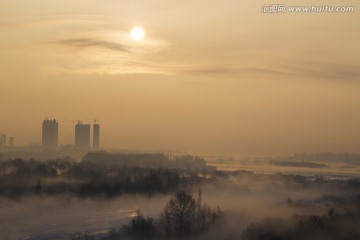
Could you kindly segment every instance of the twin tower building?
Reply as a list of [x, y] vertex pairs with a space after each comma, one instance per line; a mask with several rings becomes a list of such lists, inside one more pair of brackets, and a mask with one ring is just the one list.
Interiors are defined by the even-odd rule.
[[[51, 119], [45, 118], [42, 124], [42, 146], [46, 148], [53, 148], [58, 146], [58, 123], [55, 119]], [[91, 130], [91, 124], [85, 124], [81, 121], [77, 121], [79, 122], [75, 125], [75, 148], [86, 150], [91, 148], [90, 134]], [[93, 136], [92, 149], [99, 149], [100, 145], [100, 126], [96, 121], [93, 125]]]

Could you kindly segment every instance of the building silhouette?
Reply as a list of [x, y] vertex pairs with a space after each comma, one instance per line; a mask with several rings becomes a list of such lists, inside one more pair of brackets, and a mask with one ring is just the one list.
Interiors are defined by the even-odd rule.
[[50, 119], [46, 118], [43, 120], [42, 127], [42, 146], [45, 147], [57, 147], [58, 145], [58, 122], [54, 119]]
[[0, 147], [2, 147], [6, 146], [6, 134], [5, 133], [1, 133], [0, 136]]
[[78, 121], [78, 122], [75, 127], [75, 147], [83, 149], [89, 149], [90, 147], [90, 124], [83, 124], [82, 121]]
[[93, 125], [93, 149], [99, 149], [100, 145], [100, 125], [95, 122]]
[[13, 147], [14, 145], [14, 136], [13, 135], [9, 137], [9, 146]]

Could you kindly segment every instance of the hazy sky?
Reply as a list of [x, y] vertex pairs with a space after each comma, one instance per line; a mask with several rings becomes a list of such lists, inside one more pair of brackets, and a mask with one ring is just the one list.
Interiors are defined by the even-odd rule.
[[[269, 1], [238, 0], [55, 0], [0, 0], [0, 131], [15, 134], [15, 140], [18, 145], [41, 142], [41, 124], [44, 116], [54, 116], [59, 122], [59, 143], [74, 144], [74, 126], [77, 118], [90, 122], [94, 118], [101, 119], [101, 146], [106, 147], [155, 150], [163, 149], [189, 151], [214, 154], [266, 155], [300, 152], [360, 152], [360, 1], [316, 1], [316, 5], [355, 6], [355, 13], [288, 13], [271, 14], [261, 13], [261, 6]], [[142, 42], [131, 40], [130, 31], [135, 26], [142, 26], [147, 34]], [[311, 4], [315, 1], [284, 0], [270, 2], [300, 5]]]

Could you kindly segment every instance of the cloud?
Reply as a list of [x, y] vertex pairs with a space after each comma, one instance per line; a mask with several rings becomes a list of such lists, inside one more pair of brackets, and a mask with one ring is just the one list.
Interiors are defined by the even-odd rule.
[[236, 69], [227, 68], [219, 66], [209, 66], [207, 67], [201, 67], [189, 69], [184, 70], [183, 73], [196, 74], [200, 74], [219, 75], [232, 73], [236, 72]]
[[204, 66], [206, 67], [202, 67], [187, 69], [182, 71], [182, 73], [191, 74], [195, 74], [214, 75], [235, 74], [264, 74], [283, 75], [290, 75], [291, 73], [284, 71], [273, 69], [262, 68], [252, 67], [234, 67], [212, 66]]
[[332, 63], [316, 62], [311, 61], [307, 62], [300, 62], [291, 66], [286, 67], [295, 74], [301, 76], [324, 79], [335, 80], [360, 80], [360, 66], [349, 64], [338, 64]]
[[67, 46], [79, 48], [99, 47], [117, 51], [129, 52], [128, 48], [124, 45], [122, 44], [109, 41], [93, 39], [89, 38], [76, 38], [74, 39], [61, 40], [56, 43], [58, 43]]
[[225, 67], [221, 65], [202, 66], [198, 67], [188, 68], [183, 69], [179, 72], [186, 74], [213, 75], [213, 76], [222, 75], [230, 75], [237, 74], [235, 75], [250, 74], [260, 74], [280, 76], [292, 76], [305, 77], [315, 79], [337, 80], [341, 81], [342, 80], [353, 81], [360, 80], [360, 66], [352, 65], [330, 63], [316, 62], [297, 62], [284, 65], [276, 65], [272, 67], [256, 67], [258, 66], [250, 67]]
[[[67, 59], [61, 63], [58, 60], [55, 64], [49, 63], [41, 72], [46, 75], [58, 74], [64, 72], [69, 73], [92, 74], [96, 73], [105, 74], [162, 74], [169, 75], [173, 72], [165, 66], [164, 63], [156, 61], [156, 57], [168, 48], [169, 44], [165, 41], [160, 39], [148, 37], [140, 42], [134, 42], [128, 32], [120, 31], [100, 30], [83, 33], [77, 33], [77, 35], [63, 38], [59, 38], [48, 42], [44, 42], [44, 44], [55, 46], [55, 48], [70, 48], [72, 52], [66, 51], [63, 55], [60, 50], [58, 57], [62, 59]], [[73, 60], [69, 61], [69, 54], [73, 55]]]

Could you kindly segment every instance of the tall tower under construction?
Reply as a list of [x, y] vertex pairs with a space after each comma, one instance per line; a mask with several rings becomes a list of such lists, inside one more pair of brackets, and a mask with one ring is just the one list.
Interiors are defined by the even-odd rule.
[[45, 147], [57, 147], [58, 145], [58, 122], [54, 119], [50, 119], [46, 118], [43, 120], [42, 127], [42, 146]]
[[84, 124], [80, 121], [79, 120], [75, 127], [75, 147], [83, 149], [89, 149], [90, 147], [90, 124]]
[[95, 122], [93, 125], [93, 149], [99, 149], [100, 145], [100, 124], [96, 123], [96, 119]]

